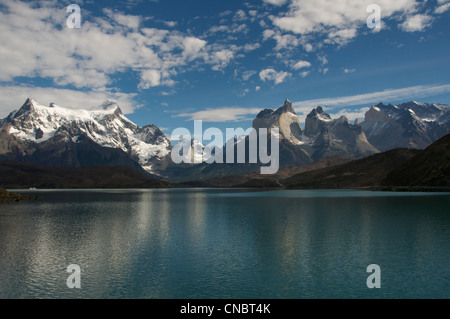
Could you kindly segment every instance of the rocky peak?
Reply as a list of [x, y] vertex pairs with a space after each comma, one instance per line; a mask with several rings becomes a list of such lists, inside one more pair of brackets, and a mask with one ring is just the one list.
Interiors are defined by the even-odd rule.
[[332, 120], [329, 114], [325, 113], [322, 107], [318, 105], [318, 107], [314, 109], [310, 112], [306, 118], [305, 125], [305, 135], [308, 136], [314, 136], [320, 133], [322, 128], [332, 121]]
[[327, 121], [327, 120], [331, 121], [331, 118], [329, 114], [325, 113], [322, 107], [320, 106], [318, 106], [318, 107], [314, 109], [309, 113], [307, 117], [309, 118], [318, 119], [323, 121]]
[[274, 113], [274, 110], [270, 109], [265, 109], [261, 111], [260, 111], [257, 116], [257, 118], [266, 118], [270, 116]]
[[12, 117], [16, 118], [21, 116], [34, 110], [36, 103], [33, 99], [29, 98], [27, 98], [27, 100], [25, 102], [17, 112], [14, 112], [14, 116]]
[[292, 106], [292, 102], [288, 99], [286, 99], [283, 106], [282, 106], [274, 113], [291, 113], [296, 114]]
[[365, 122], [385, 121], [387, 121], [391, 119], [391, 118], [387, 113], [380, 111], [385, 108], [384, 104], [381, 103], [376, 106], [372, 104], [371, 108], [365, 114]]
[[283, 105], [275, 111], [271, 109], [266, 109], [262, 111], [258, 114], [256, 118], [253, 122], [253, 127], [257, 130], [261, 128], [265, 128], [270, 129], [275, 127], [279, 129], [280, 137], [286, 139], [291, 143], [297, 145], [303, 144], [301, 135], [303, 131], [299, 123], [299, 119], [292, 106], [292, 102], [290, 100], [286, 99]]

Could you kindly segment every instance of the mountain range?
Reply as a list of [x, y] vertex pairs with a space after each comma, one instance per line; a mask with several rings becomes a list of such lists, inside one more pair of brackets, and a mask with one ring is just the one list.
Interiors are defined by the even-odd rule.
[[[170, 154], [173, 147], [170, 141], [156, 125], [140, 127], [127, 119], [116, 102], [108, 100], [97, 110], [72, 110], [53, 104], [44, 106], [31, 99], [27, 99], [20, 109], [11, 113], [4, 119], [0, 121], [0, 161], [12, 161], [63, 168], [89, 167], [94, 166], [127, 167], [152, 179], [163, 179], [173, 182], [202, 181], [231, 176], [252, 174], [260, 169], [262, 163], [230, 164], [209, 163], [189, 164], [176, 164], [172, 162]], [[345, 115], [333, 120], [320, 106], [313, 109], [306, 118], [304, 130], [290, 100], [286, 100], [282, 106], [276, 109], [264, 109], [254, 119], [252, 125], [254, 129], [266, 128], [270, 131], [274, 128], [279, 128], [280, 171], [285, 172], [298, 173], [299, 168], [318, 163], [342, 163], [337, 159], [344, 160], [359, 159], [397, 148], [416, 149], [424, 149], [437, 140], [450, 132], [450, 107], [442, 104], [411, 102], [396, 105], [386, 104], [373, 105], [365, 115], [364, 121], [357, 120], [352, 124]], [[240, 143], [245, 143], [246, 159], [249, 159], [249, 137], [234, 138], [234, 146], [237, 150]], [[226, 148], [215, 151], [226, 159]], [[193, 140], [192, 145], [199, 143]], [[266, 176], [268, 180], [275, 180]]]
[[130, 167], [139, 171], [151, 173], [156, 171], [167, 165], [171, 147], [170, 141], [157, 126], [153, 125], [139, 127], [124, 116], [119, 106], [113, 101], [106, 101], [99, 110], [90, 111], [86, 110], [72, 110], [55, 105], [43, 106], [28, 98], [20, 109], [11, 113], [0, 122], [0, 160], [14, 160], [36, 164], [58, 167], [79, 167], [95, 165], [106, 165], [110, 166], [119, 165]]

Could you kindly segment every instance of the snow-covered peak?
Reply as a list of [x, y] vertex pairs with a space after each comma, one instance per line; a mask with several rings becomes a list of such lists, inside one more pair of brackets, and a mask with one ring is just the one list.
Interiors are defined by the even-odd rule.
[[118, 104], [115, 100], [108, 99], [101, 105], [102, 109], [108, 112], [112, 112], [116, 114], [122, 114], [122, 112]]
[[329, 114], [325, 113], [322, 107], [320, 106], [316, 107], [318, 108], [313, 109], [307, 117], [311, 119], [316, 119], [325, 122], [331, 122], [332, 120]]
[[24, 105], [16, 112], [11, 113], [3, 122], [2, 126], [6, 124], [10, 134], [21, 140], [33, 143], [41, 144], [54, 138], [58, 143], [71, 141], [76, 143], [81, 135], [104, 147], [116, 148], [121, 149], [142, 166], [150, 171], [152, 167], [148, 162], [154, 158], [162, 158], [170, 154], [171, 144], [167, 137], [161, 132], [159, 128], [153, 125], [141, 128], [132, 122], [123, 115], [116, 101], [110, 100], [105, 101], [99, 108], [92, 110], [67, 108], [59, 106], [53, 103], [49, 106], [42, 105], [32, 99], [27, 99]]
[[48, 117], [53, 120], [58, 119], [58, 120], [79, 121], [87, 121], [97, 119], [106, 116], [115, 114], [118, 115], [122, 114], [122, 113], [116, 101], [109, 100], [103, 103], [100, 108], [94, 109], [79, 109], [63, 107], [51, 102], [50, 105], [46, 106], [39, 104], [36, 100], [29, 98], [19, 110], [20, 111], [15, 112], [13, 118], [26, 117], [30, 116], [34, 118], [38, 117], [42, 119], [45, 126], [45, 118]]

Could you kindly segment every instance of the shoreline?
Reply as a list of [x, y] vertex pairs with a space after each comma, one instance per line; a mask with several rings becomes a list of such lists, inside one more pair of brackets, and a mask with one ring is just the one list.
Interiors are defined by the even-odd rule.
[[174, 187], [163, 187], [165, 188], [157, 187], [154, 188], [150, 187], [146, 188], [140, 187], [126, 187], [120, 188], [112, 187], [90, 188], [36, 188], [32, 189], [26, 188], [15, 188], [6, 190], [0, 187], [0, 202], [3, 203], [3, 199], [9, 199], [11, 202], [32, 199], [35, 197], [22, 194], [14, 193], [15, 191], [24, 192], [30, 191], [30, 192], [42, 190], [53, 190], [57, 191], [68, 190], [103, 190], [134, 189], [196, 189], [200, 188], [209, 189], [247, 189], [270, 190], [357, 190], [362, 191], [385, 192], [439, 192], [450, 193], [450, 187], [442, 186], [384, 186], [353, 187], [335, 188], [310, 188], [306, 187], [302, 188], [274, 187], [246, 187], [238, 186], [224, 187], [205, 186], [197, 187], [199, 186], [174, 185]]
[[24, 194], [19, 194], [12, 192], [10, 192], [2, 188], [0, 188], [0, 204], [9, 203], [19, 202], [24, 201], [36, 199], [36, 197], [35, 196], [31, 196]]

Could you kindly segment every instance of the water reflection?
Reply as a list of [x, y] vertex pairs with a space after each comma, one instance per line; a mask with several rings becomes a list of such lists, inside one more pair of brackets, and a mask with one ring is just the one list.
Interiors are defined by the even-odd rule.
[[[288, 298], [441, 297], [450, 297], [450, 253], [447, 248], [450, 242], [450, 218], [447, 212], [450, 195], [398, 196], [382, 196], [378, 193], [342, 192], [311, 192], [255, 192], [231, 190], [122, 190], [91, 191], [40, 192], [40, 201], [2, 206], [0, 217], [0, 297], [29, 298], [43, 297], [124, 298]], [[375, 292], [365, 288], [366, 267], [374, 262], [381, 265], [383, 272], [383, 289]], [[66, 266], [77, 263], [82, 268], [82, 290], [71, 290], [66, 287]]]

